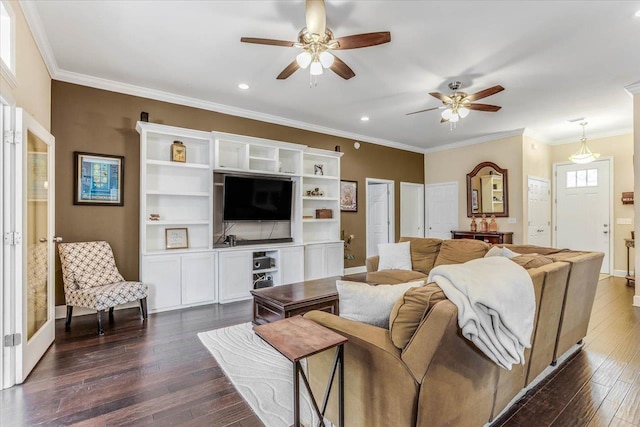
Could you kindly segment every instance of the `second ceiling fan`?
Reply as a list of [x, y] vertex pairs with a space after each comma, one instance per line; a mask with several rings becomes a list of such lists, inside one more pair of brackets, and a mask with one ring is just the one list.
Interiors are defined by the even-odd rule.
[[347, 80], [355, 76], [353, 70], [330, 51], [352, 49], [366, 47], [387, 43], [391, 40], [390, 32], [378, 32], [361, 34], [335, 38], [332, 31], [326, 25], [326, 8], [323, 0], [306, 0], [306, 27], [300, 31], [297, 42], [260, 38], [242, 37], [240, 42], [289, 47], [303, 48], [303, 52], [278, 75], [276, 79], [286, 79], [299, 69], [310, 67], [310, 75], [315, 76], [322, 74], [324, 68], [329, 68], [341, 77]]

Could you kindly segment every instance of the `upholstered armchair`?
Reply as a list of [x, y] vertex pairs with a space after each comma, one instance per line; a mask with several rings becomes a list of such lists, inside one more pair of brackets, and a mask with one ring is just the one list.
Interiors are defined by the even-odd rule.
[[113, 309], [117, 305], [139, 300], [143, 319], [147, 319], [147, 308], [146, 299], [148, 292], [148, 286], [140, 282], [125, 281], [117, 269], [111, 246], [105, 241], [65, 243], [58, 245], [62, 268], [67, 314], [65, 326], [69, 330], [72, 317], [73, 307], [78, 306], [97, 310], [98, 324], [98, 335], [104, 335], [102, 320], [104, 310], [109, 308], [109, 320], [113, 322]]

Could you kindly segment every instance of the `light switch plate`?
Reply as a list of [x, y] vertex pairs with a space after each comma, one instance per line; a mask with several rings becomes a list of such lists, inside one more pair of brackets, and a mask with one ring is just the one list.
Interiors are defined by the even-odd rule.
[[515, 224], [517, 223], [517, 219], [515, 218], [508, 218], [507, 220], [508, 224]]
[[617, 218], [617, 224], [620, 225], [631, 225], [632, 223], [632, 219], [630, 218]]

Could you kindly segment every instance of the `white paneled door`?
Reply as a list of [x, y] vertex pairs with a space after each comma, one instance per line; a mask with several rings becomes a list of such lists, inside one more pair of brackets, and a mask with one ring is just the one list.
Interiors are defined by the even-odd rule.
[[367, 258], [378, 254], [378, 244], [389, 243], [393, 241], [392, 225], [391, 220], [391, 209], [393, 205], [391, 201], [391, 192], [393, 187], [393, 183], [367, 179]]
[[414, 183], [400, 182], [400, 236], [411, 237], [424, 237], [424, 185]]
[[447, 182], [449, 183], [427, 184], [426, 189], [427, 233], [427, 237], [446, 239], [451, 239], [451, 231], [458, 229], [458, 182]]
[[611, 225], [611, 159], [604, 159], [587, 164], [562, 164], [556, 165], [555, 193], [556, 199], [555, 246], [561, 248], [568, 248], [578, 250], [599, 251], [605, 254], [602, 266], [601, 273], [609, 274], [610, 270], [610, 248], [613, 231]]
[[548, 179], [538, 178], [529, 176], [528, 179], [528, 228], [527, 243], [532, 245], [543, 246], [547, 247], [551, 245], [551, 235], [550, 231], [551, 225], [551, 198], [550, 183]]

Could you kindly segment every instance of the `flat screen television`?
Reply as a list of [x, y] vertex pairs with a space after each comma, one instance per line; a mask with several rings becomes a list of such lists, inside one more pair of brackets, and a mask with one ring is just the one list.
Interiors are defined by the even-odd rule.
[[290, 221], [292, 208], [292, 180], [287, 180], [256, 177], [225, 176], [224, 182], [223, 221], [229, 222], [242, 221]]

